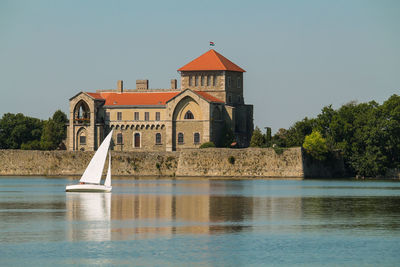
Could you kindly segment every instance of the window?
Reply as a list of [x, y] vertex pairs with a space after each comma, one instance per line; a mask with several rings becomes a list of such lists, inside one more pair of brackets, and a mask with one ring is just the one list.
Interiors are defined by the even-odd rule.
[[140, 133], [135, 133], [134, 136], [134, 147], [136, 148], [140, 148], [141, 138]]
[[190, 110], [188, 110], [185, 115], [184, 118], [185, 119], [194, 119], [194, 116]]
[[241, 88], [241, 79], [239, 76], [237, 79], [237, 88]]
[[184, 134], [182, 133], [178, 133], [178, 144], [184, 144]]
[[134, 120], [138, 121], [139, 119], [139, 112], [134, 112]]
[[210, 86], [211, 82], [211, 77], [209, 74], [207, 77], [207, 86]]
[[199, 144], [200, 142], [200, 134], [198, 133], [194, 133], [194, 144]]
[[190, 74], [188, 78], [189, 80], [189, 86], [192, 86], [192, 77]]
[[117, 112], [117, 120], [122, 120], [122, 112]]
[[195, 78], [195, 86], [198, 86], [199, 80], [199, 76], [196, 75]]
[[122, 133], [118, 133], [117, 136], [117, 144], [122, 144], [123, 142], [123, 137]]
[[228, 98], [228, 103], [231, 103], [232, 101], [232, 97], [229, 93]]
[[110, 112], [106, 112], [105, 115], [105, 120], [108, 121], [110, 120]]
[[149, 112], [145, 112], [145, 121], [149, 121]]
[[156, 120], [155, 118], [156, 121], [160, 121], [160, 112], [156, 112]]
[[241, 98], [242, 97], [238, 96], [238, 103], [241, 103]]
[[227, 87], [231, 87], [231, 78], [229, 75], [227, 78]]
[[155, 139], [156, 145], [157, 145], [161, 144], [161, 133], [156, 133]]
[[205, 76], [202, 75], [201, 78], [201, 86], [204, 86], [204, 82]]
[[217, 77], [215, 74], [213, 77], [213, 86], [216, 86], [217, 81]]
[[81, 145], [85, 145], [86, 143], [86, 136], [80, 136], [79, 140]]

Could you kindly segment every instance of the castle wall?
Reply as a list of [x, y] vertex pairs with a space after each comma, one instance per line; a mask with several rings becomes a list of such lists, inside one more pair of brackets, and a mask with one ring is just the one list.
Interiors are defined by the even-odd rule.
[[[304, 177], [302, 153], [300, 148], [287, 149], [280, 156], [271, 148], [249, 148], [245, 149], [194, 149], [171, 152], [160, 151], [156, 152], [124, 152], [112, 151], [112, 175], [143, 176], [152, 176], [156, 175], [167, 176], [190, 176], [211, 177], [215, 176], [228, 177]], [[95, 152], [69, 151], [35, 151], [13, 150], [0, 150], [0, 175], [60, 175], [64, 176], [73, 175], [81, 176]], [[318, 174], [314, 169], [313, 174]]]

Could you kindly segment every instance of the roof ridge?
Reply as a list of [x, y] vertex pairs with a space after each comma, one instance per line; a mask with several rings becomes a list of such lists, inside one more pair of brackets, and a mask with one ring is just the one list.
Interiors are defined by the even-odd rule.
[[198, 71], [219, 70], [232, 71], [241, 72], [245, 72], [245, 70], [241, 68], [237, 65], [219, 53], [213, 49], [211, 49], [206, 52], [200, 56], [191, 61], [182, 67], [177, 70], [180, 71]]

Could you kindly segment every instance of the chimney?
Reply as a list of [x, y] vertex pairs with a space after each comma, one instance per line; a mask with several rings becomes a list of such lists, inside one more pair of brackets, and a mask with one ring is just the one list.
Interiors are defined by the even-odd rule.
[[145, 89], [145, 90], [149, 89], [148, 84], [149, 86], [149, 82], [146, 78], [146, 80], [136, 80], [136, 89]]
[[177, 89], [177, 80], [175, 79], [171, 79], [171, 89], [175, 89], [173, 90]]
[[124, 92], [123, 91], [123, 80], [118, 80], [117, 83], [117, 91], [120, 93]]

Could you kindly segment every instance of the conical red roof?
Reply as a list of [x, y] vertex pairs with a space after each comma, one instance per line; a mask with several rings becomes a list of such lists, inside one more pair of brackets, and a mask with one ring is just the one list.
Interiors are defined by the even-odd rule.
[[177, 70], [180, 71], [203, 71], [220, 70], [231, 71], [242, 72], [246, 72], [244, 70], [223, 56], [214, 50], [212, 49], [205, 53], [184, 66]]

